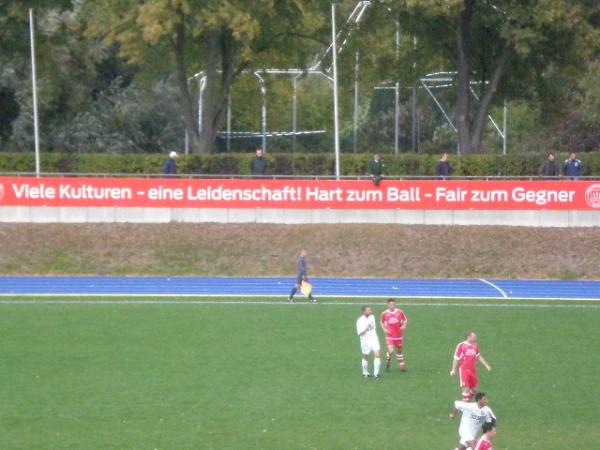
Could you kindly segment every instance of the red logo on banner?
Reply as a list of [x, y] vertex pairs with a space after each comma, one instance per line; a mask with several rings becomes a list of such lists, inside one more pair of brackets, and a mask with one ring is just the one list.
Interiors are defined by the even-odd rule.
[[0, 183], [0, 201], [2, 200], [5, 194], [5, 190], [3, 185], [4, 184]]
[[590, 207], [595, 208], [600, 208], [600, 184], [594, 184], [589, 186], [585, 192], [585, 198], [586, 202]]

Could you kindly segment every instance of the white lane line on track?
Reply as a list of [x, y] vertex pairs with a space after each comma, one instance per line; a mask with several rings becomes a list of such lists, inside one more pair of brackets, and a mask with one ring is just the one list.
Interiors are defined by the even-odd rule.
[[[0, 300], [0, 304], [8, 305], [12, 304], [27, 305], [27, 304], [36, 305], [44, 304], [55, 305], [173, 305], [274, 305], [293, 307], [298, 306], [309, 306], [313, 307], [324, 306], [360, 306], [360, 302], [319, 302], [317, 305], [306, 302], [298, 302], [291, 304], [285, 301], [230, 301], [208, 300], [88, 300], [61, 300], [49, 299], [47, 300]], [[467, 307], [490, 308], [555, 308], [578, 309], [600, 309], [600, 304], [546, 304], [542, 303], [536, 304], [518, 304], [512, 303], [508, 304], [482, 303], [462, 303], [440, 302], [403, 302], [402, 306], [416, 307], [420, 306], [431, 307]]]
[[506, 292], [496, 285], [495, 284], [484, 279], [480, 279], [478, 280], [490, 286], [495, 289], [506, 299], [508, 298]]
[[[257, 298], [277, 298], [282, 299], [287, 298], [287, 294], [211, 294], [201, 293], [187, 294], [169, 293], [167, 294], [155, 293], [40, 293], [0, 293], [0, 303], [2, 298], [46, 298], [50, 299], [57, 298], [136, 298], [144, 299], [167, 298]], [[470, 296], [443, 296], [403, 295], [397, 295], [393, 298], [400, 299], [413, 300], [417, 299], [428, 300], [460, 300], [483, 301], [498, 301], [500, 297]], [[540, 301], [555, 302], [566, 301], [589, 302], [600, 302], [600, 297], [511, 297], [507, 300], [514, 301]], [[389, 299], [390, 295], [364, 295], [324, 294], [317, 297], [321, 299], [324, 298], [332, 299], [337, 298], [360, 299]]]

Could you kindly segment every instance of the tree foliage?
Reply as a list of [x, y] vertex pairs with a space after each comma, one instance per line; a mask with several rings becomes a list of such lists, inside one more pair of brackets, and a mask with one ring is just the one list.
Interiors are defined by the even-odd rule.
[[[406, 0], [406, 7], [420, 23], [436, 23], [436, 27], [424, 35], [432, 34], [427, 42], [434, 42], [447, 57], [449, 65], [457, 70], [457, 91], [456, 110], [460, 150], [465, 153], [476, 153], [480, 151], [488, 115], [491, 106], [505, 98], [515, 98], [533, 95], [534, 90], [542, 91], [549, 73], [572, 81], [574, 75], [580, 71], [598, 48], [599, 33], [594, 23], [600, 11], [598, 3], [585, 0], [574, 1], [560, 0], [509, 0], [487, 1], [465, 0]], [[476, 93], [480, 101], [475, 101], [471, 92], [473, 80], [481, 82]]]
[[[232, 99], [233, 127], [237, 130], [259, 130], [262, 98], [254, 71], [270, 67], [306, 67], [322, 55], [330, 40], [330, 0], [31, 0], [0, 3], [0, 145], [6, 149], [24, 150], [32, 147], [32, 111], [27, 8], [34, 7], [36, 24], [39, 100], [43, 149], [50, 151], [160, 152], [183, 147], [185, 130], [193, 151], [204, 152], [227, 149], [221, 142], [215, 147], [216, 134], [224, 128], [228, 97]], [[393, 91], [372, 89], [400, 83], [400, 138], [402, 150], [410, 147], [415, 132], [421, 142], [417, 149], [428, 152], [450, 150], [458, 143], [463, 153], [492, 152], [500, 146], [487, 121], [489, 112], [497, 117], [505, 98], [513, 112], [509, 116], [509, 142], [514, 150], [525, 150], [541, 143], [556, 150], [576, 149], [593, 150], [600, 146], [597, 92], [600, 4], [592, 0], [384, 0], [372, 2], [359, 25], [350, 35], [339, 58], [343, 150], [353, 149], [353, 108], [356, 53], [360, 56], [359, 150], [392, 150], [395, 124]], [[331, 83], [311, 76], [298, 78], [298, 129], [332, 129]], [[292, 78], [266, 76], [269, 130], [291, 130]], [[424, 91], [413, 87], [421, 76], [438, 71], [456, 71], [455, 87], [437, 92], [459, 130], [457, 137]], [[296, 151], [330, 148], [331, 134], [297, 140]], [[191, 76], [201, 71], [205, 78], [201, 135], [198, 131], [198, 82]], [[338, 29], [352, 26], [344, 22], [357, 2], [338, 2]], [[291, 149], [291, 139], [272, 139], [269, 147]], [[257, 141], [235, 141], [237, 150], [257, 145]], [[396, 30], [400, 30], [400, 47], [396, 47]], [[331, 62], [326, 58], [321, 68], [325, 70]]]
[[[193, 150], [199, 152], [212, 150], [217, 132], [222, 124], [225, 106], [233, 83], [244, 70], [284, 62], [304, 62], [307, 47], [300, 42], [314, 35], [325, 24], [319, 12], [319, 2], [292, 0], [264, 0], [253, 2], [242, 0], [209, 0], [198, 2], [186, 0], [101, 0], [89, 5], [91, 15], [95, 18], [89, 29], [92, 36], [103, 36], [106, 43], [118, 43], [123, 57], [133, 64], [143, 65], [146, 71], [152, 68], [173, 73], [178, 84], [187, 131]], [[190, 90], [190, 76], [201, 71], [206, 80], [202, 117], [202, 133], [198, 135], [194, 117], [194, 103]], [[311, 34], [302, 36], [307, 28]]]

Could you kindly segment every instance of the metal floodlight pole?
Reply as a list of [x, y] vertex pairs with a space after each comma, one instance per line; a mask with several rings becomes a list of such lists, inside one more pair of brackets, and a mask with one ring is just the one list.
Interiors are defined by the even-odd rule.
[[394, 91], [395, 89], [395, 148], [395, 155], [399, 155], [399, 128], [400, 106], [400, 83], [396, 81]]
[[[342, 52], [349, 39], [356, 27], [358, 27], [365, 12], [372, 3], [372, 1], [359, 1], [356, 5], [346, 21], [345, 26], [342, 26], [340, 30], [332, 40], [332, 44], [330, 44], [320, 57], [317, 58], [310, 68], [311, 69], [315, 69], [319, 68], [328, 54], [334, 50], [333, 45], [333, 41], [336, 41], [336, 50], [339, 54]], [[337, 41], [343, 37], [338, 50]], [[332, 68], [331, 66], [326, 69], [326, 72], [330, 72]], [[344, 31], [346, 35], [344, 36]]]
[[503, 108], [503, 154], [506, 155], [507, 151], [507, 140], [508, 118], [508, 111], [507, 102], [505, 98]]
[[336, 21], [335, 17], [336, 11], [336, 5], [334, 1], [331, 6], [332, 26], [332, 49], [333, 71], [334, 95], [334, 136], [335, 158], [335, 171], [336, 179], [339, 180], [340, 174], [340, 156], [339, 133], [339, 116], [338, 93], [338, 83], [337, 60], [336, 28]]
[[39, 129], [38, 110], [37, 88], [36, 71], [35, 44], [34, 27], [33, 10], [31, 7], [29, 10], [30, 34], [31, 62], [32, 80], [33, 105], [34, 127], [35, 162], [36, 177], [39, 177], [41, 172], [40, 163]]
[[292, 129], [293, 133], [292, 140], [292, 152], [296, 152], [296, 143], [297, 121], [297, 86], [298, 78], [303, 74], [297, 74], [293, 79], [293, 86], [292, 109]]
[[[411, 105], [411, 117], [412, 121], [411, 126], [412, 149], [413, 153], [417, 151], [417, 123], [416, 125], [417, 117], [417, 81], [415, 81], [412, 92]], [[416, 35], [413, 35], [413, 65], [412, 63], [413, 74], [416, 78], [417, 60], [416, 62], [417, 43], [417, 39]]]
[[204, 76], [198, 79], [199, 86], [198, 109], [198, 134], [200, 135], [202, 131], [203, 123], [202, 125], [203, 115], [203, 97], [206, 84], [206, 77]]
[[354, 96], [354, 106], [353, 129], [353, 152], [357, 153], [358, 128], [359, 114], [359, 53], [358, 50], [355, 54], [355, 73]]
[[396, 41], [396, 61], [398, 62], [400, 59], [400, 21], [396, 19], [396, 33], [395, 37]]
[[[399, 126], [400, 116], [400, 86], [399, 82], [396, 82], [395, 89], [395, 154], [398, 155], [399, 153], [399, 138], [400, 130]], [[398, 17], [396, 20], [396, 64], [399, 64], [400, 60], [400, 21]]]
[[227, 133], [226, 144], [227, 152], [231, 152], [231, 124], [232, 120], [231, 107], [231, 93], [229, 93], [227, 99]]
[[257, 72], [255, 72], [255, 75], [259, 81], [261, 90], [262, 98], [262, 148], [263, 154], [266, 154], [267, 148], [267, 93], [266, 84], [264, 78]]

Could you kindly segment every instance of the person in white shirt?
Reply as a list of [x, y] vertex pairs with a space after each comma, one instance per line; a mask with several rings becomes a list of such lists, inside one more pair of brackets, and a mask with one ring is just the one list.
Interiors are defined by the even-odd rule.
[[449, 418], [453, 419], [459, 411], [463, 412], [459, 428], [460, 444], [457, 450], [465, 450], [468, 448], [475, 448], [477, 441], [477, 436], [481, 431], [483, 423], [495, 423], [496, 418], [492, 410], [487, 406], [488, 402], [486, 394], [482, 392], [478, 392], [475, 396], [475, 402], [455, 401]]
[[362, 356], [362, 361], [361, 359], [363, 378], [370, 378], [368, 358], [370, 353], [373, 353], [374, 357], [374, 373], [375, 378], [380, 379], [380, 367], [381, 363], [380, 354], [380, 345], [376, 330], [376, 322], [370, 306], [366, 305], [362, 307], [362, 313], [356, 323], [356, 330], [360, 340]]

